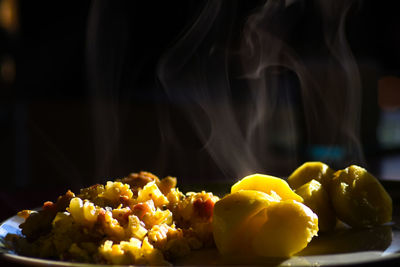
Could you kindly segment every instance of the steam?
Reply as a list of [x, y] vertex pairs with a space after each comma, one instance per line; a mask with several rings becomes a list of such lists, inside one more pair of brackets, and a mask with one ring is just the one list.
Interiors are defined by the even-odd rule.
[[[94, 177], [114, 177], [118, 175], [112, 172], [112, 163], [116, 156], [120, 140], [120, 122], [121, 116], [119, 109], [122, 69], [126, 54], [127, 35], [123, 33], [129, 32], [126, 14], [119, 14], [113, 22], [120, 27], [120, 31], [111, 31], [112, 27], [107, 25], [108, 19], [113, 18], [111, 14], [105, 12], [110, 4], [109, 2], [94, 1], [88, 19], [87, 57], [88, 67], [88, 74], [92, 99], [92, 104], [94, 121], [93, 125], [94, 133], [96, 172]], [[103, 30], [108, 34], [101, 34]]]
[[[162, 58], [158, 66], [158, 76], [161, 84], [172, 103], [176, 104], [193, 127], [199, 139], [212, 158], [227, 177], [239, 177], [256, 172], [275, 173], [281, 168], [292, 169], [302, 160], [306, 160], [308, 148], [312, 145], [344, 149], [340, 164], [358, 163], [363, 160], [359, 134], [361, 87], [357, 66], [346, 40], [346, 18], [355, 1], [339, 0], [290, 1], [276, 0], [267, 1], [250, 15], [241, 27], [241, 35], [236, 33], [238, 8], [233, 1], [210, 1], [206, 4], [197, 19], [176, 43]], [[308, 8], [313, 8], [315, 19], [321, 26], [318, 31], [294, 40], [290, 36], [296, 36], [296, 24], [303, 19]], [[165, 144], [177, 147], [182, 145], [171, 123], [172, 115], [165, 110], [160, 121]]]
[[[158, 69], [159, 78], [170, 99], [181, 104], [189, 121], [193, 122], [195, 128], [201, 141], [216, 163], [226, 175], [240, 174], [259, 168], [258, 163], [242, 131], [243, 129], [237, 120], [230, 89], [229, 68], [228, 64], [229, 58], [227, 47], [229, 45], [232, 22], [230, 15], [223, 12], [229, 10], [225, 1], [208, 1], [200, 15], [190, 29], [176, 45], [161, 60]], [[170, 140], [171, 134], [170, 122], [167, 118], [163, 120], [165, 141], [176, 143], [180, 140]], [[207, 116], [199, 119], [198, 113], [203, 113]], [[224, 28], [223, 32], [217, 31]]]
[[[359, 162], [364, 161], [362, 153], [362, 148], [360, 143], [359, 130], [361, 99], [361, 83], [357, 65], [345, 36], [346, 30], [346, 15], [350, 10], [354, 1], [347, 1], [342, 0], [338, 1], [321, 1], [317, 2], [323, 21], [325, 42], [333, 58], [336, 62], [331, 62], [331, 69], [337, 70], [333, 72], [328, 72], [329, 75], [326, 81], [330, 85], [327, 97], [336, 97], [335, 107], [330, 106], [330, 110], [336, 113], [331, 115], [332, 119], [335, 120], [333, 124], [337, 127], [339, 136], [339, 142], [346, 145], [348, 156]], [[334, 95], [335, 91], [339, 91], [339, 94]], [[327, 104], [333, 104], [328, 102]]]

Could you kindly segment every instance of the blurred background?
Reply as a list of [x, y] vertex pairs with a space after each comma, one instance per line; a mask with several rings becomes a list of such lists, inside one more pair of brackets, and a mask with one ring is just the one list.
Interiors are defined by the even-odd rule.
[[[1, 174], [0, 201], [5, 209], [0, 219], [4, 219], [22, 208], [32, 208], [63, 193], [67, 189], [73, 190], [143, 170], [150, 171], [161, 177], [169, 175], [178, 176], [178, 184], [205, 183], [236, 180], [241, 175], [225, 165], [215, 152], [211, 153], [205, 146], [207, 139], [199, 133], [191, 115], [199, 113], [199, 117], [207, 116], [200, 112], [187, 111], [185, 107], [196, 108], [188, 99], [194, 100], [196, 94], [184, 93], [182, 98], [165, 89], [167, 82], [160, 77], [160, 58], [168, 62], [168, 51], [179, 51], [180, 40], [191, 40], [184, 33], [189, 32], [203, 14], [207, 1], [161, 1], [156, 4], [151, 1], [38, 1], [0, 0], [0, 165]], [[267, 147], [269, 160], [256, 170], [285, 177], [297, 166], [308, 160], [321, 160], [341, 169], [354, 162], [364, 166], [381, 179], [400, 180], [400, 33], [400, 20], [394, 0], [381, 5], [374, 1], [358, 1], [350, 10], [346, 19], [345, 35], [353, 54], [360, 78], [360, 117], [355, 123], [359, 123], [359, 142], [362, 148], [354, 161], [340, 144], [317, 142], [320, 136], [329, 135], [329, 123], [313, 124], [319, 131], [307, 131], [299, 92], [293, 89], [281, 109], [278, 102]], [[283, 18], [292, 16], [297, 28], [284, 29], [287, 40], [304, 55], [312, 54], [321, 37], [315, 6], [304, 1], [296, 1], [305, 3], [300, 5], [292, 4]], [[230, 49], [235, 51], [248, 17], [264, 5], [265, 1], [231, 1], [228, 5], [234, 13], [229, 13]], [[240, 78], [231, 87], [232, 105], [240, 109], [247, 106], [240, 103], [245, 99]], [[279, 72], [280, 86], [299, 88], [299, 82], [293, 72]], [[290, 127], [284, 127], [287, 113], [297, 115]], [[226, 34], [226, 27], [212, 29], [219, 36]], [[235, 135], [230, 129], [226, 129], [225, 136]], [[206, 37], [198, 41], [210, 42]], [[232, 73], [240, 72], [233, 67]]]

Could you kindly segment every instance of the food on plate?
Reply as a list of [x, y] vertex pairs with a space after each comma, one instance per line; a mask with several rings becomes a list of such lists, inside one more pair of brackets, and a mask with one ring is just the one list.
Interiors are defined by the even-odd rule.
[[268, 220], [261, 226], [259, 233], [259, 237], [253, 240], [253, 246], [255, 249], [256, 254], [268, 257], [289, 257], [305, 248], [314, 236], [316, 236], [318, 231], [318, 217], [312, 210], [305, 205], [294, 200], [285, 200], [273, 204], [267, 209]]
[[222, 255], [246, 258], [255, 256], [262, 257], [289, 257], [305, 248], [318, 231], [318, 217], [308, 207], [293, 199], [281, 200], [275, 197], [260, 191], [250, 190], [240, 190], [227, 195], [215, 204], [213, 219], [214, 239], [217, 247]]
[[288, 257], [302, 250], [318, 232], [318, 217], [310, 208], [303, 204], [303, 198], [294, 192], [285, 180], [272, 176], [260, 174], [253, 174], [245, 177], [234, 184], [231, 188], [231, 193], [227, 195], [216, 203], [213, 217], [214, 239], [218, 249], [223, 254], [247, 257], [251, 256], [272, 257]]
[[[294, 188], [296, 193], [303, 197], [305, 203], [319, 216], [320, 230], [324, 231], [333, 229], [335, 224], [333, 218], [334, 215], [341, 221], [352, 227], [370, 227], [383, 224], [391, 221], [392, 217], [392, 201], [390, 196], [378, 180], [364, 168], [354, 165], [352, 165], [342, 170], [335, 171], [323, 162], [307, 162], [298, 168], [289, 176], [288, 181], [289, 185]], [[323, 193], [324, 190], [327, 194]]]
[[[213, 220], [213, 227], [214, 239], [217, 247], [222, 254], [227, 254], [233, 252], [241, 252], [244, 248], [248, 247], [248, 243], [253, 239], [256, 233], [253, 230], [260, 225], [263, 221], [259, 222], [263, 211], [273, 202], [277, 202], [278, 200], [271, 196], [262, 192], [253, 190], [243, 190], [229, 194], [216, 203], [214, 207]], [[243, 240], [247, 240], [247, 244], [243, 244]]]
[[48, 202], [44, 203], [42, 210], [38, 211], [25, 210], [19, 213], [26, 221], [20, 225], [24, 236], [8, 235], [7, 240], [18, 254], [36, 257], [71, 261], [114, 264], [164, 265], [177, 258], [187, 255], [192, 250], [213, 246], [212, 219], [213, 208], [214, 204], [219, 198], [211, 193], [204, 192], [183, 194], [176, 187], [176, 178], [168, 177], [161, 179], [148, 172], [142, 172], [114, 181], [109, 181], [104, 185], [95, 185], [81, 190], [79, 195], [69, 191], [64, 195], [59, 197], [56, 203]]
[[280, 178], [268, 175], [260, 174], [254, 174], [245, 177], [234, 184], [231, 188], [231, 194], [240, 190], [255, 190], [260, 191], [266, 193], [270, 195], [277, 196], [282, 200], [287, 200], [292, 199], [302, 203], [303, 199], [292, 190], [289, 185], [286, 181]]
[[306, 162], [295, 170], [288, 178], [288, 182], [291, 188], [296, 189], [301, 186], [312, 180], [316, 180], [320, 183], [325, 187], [329, 187], [329, 183], [333, 176], [334, 170], [330, 168], [327, 164], [320, 162]]
[[353, 227], [370, 227], [380, 225], [391, 221], [392, 217], [392, 199], [378, 180], [364, 168], [354, 165], [348, 167], [335, 173], [330, 186], [330, 196], [337, 216], [340, 220]]
[[319, 231], [326, 232], [334, 229], [336, 225], [337, 221], [336, 215], [332, 205], [331, 200], [327, 192], [324, 188], [321, 183], [314, 179], [296, 189], [295, 192], [302, 197], [304, 201], [303, 203], [316, 213], [318, 217], [318, 221]]
[[81, 189], [78, 195], [70, 191], [59, 197], [56, 202], [45, 202], [41, 210], [23, 210], [17, 214], [26, 220], [20, 225], [23, 236], [10, 234], [6, 238], [7, 244], [19, 254], [34, 257], [71, 261], [108, 264], [164, 265], [189, 256], [192, 251], [207, 248], [217, 248], [221, 255], [233, 258], [247, 259], [258, 258], [282, 258], [292, 256], [302, 251], [320, 231], [327, 232], [334, 229], [339, 220], [352, 227], [372, 227], [387, 223], [392, 220], [392, 199], [376, 178], [363, 168], [354, 165], [336, 172], [323, 162], [307, 162], [294, 171], [286, 183], [285, 179], [263, 174], [255, 174], [247, 176], [232, 185], [230, 193], [221, 198], [210, 192], [189, 192], [185, 194], [179, 191], [176, 178], [168, 176], [162, 179], [148, 172], [133, 173], [126, 177]]

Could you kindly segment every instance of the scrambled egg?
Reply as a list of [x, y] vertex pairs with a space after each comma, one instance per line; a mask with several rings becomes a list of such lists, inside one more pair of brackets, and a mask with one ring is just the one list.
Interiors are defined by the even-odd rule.
[[141, 172], [115, 181], [109, 181], [104, 185], [96, 185], [83, 189], [76, 195], [70, 191], [59, 197], [56, 203], [45, 202], [42, 209], [38, 212], [27, 210], [22, 211], [18, 214], [26, 220], [21, 225], [23, 236], [8, 236], [18, 254], [35, 257], [82, 262], [114, 264], [169, 265], [174, 259], [185, 256], [192, 250], [213, 246], [212, 219], [214, 204], [219, 198], [211, 193], [204, 192], [183, 194], [176, 187], [176, 178], [168, 177], [161, 179], [148, 172]]

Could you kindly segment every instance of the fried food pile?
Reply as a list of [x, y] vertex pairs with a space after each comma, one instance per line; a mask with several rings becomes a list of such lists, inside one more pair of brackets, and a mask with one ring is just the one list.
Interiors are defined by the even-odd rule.
[[109, 181], [104, 185], [99, 184], [83, 189], [76, 195], [70, 191], [59, 197], [56, 203], [45, 202], [41, 211], [24, 210], [18, 214], [26, 219], [20, 226], [23, 236], [6, 236], [9, 242], [18, 254], [34, 257], [71, 261], [112, 264], [167, 265], [175, 259], [189, 254], [191, 250], [213, 246], [212, 226], [211, 222], [214, 204], [219, 198], [211, 193], [203, 192], [198, 193], [190, 192], [184, 195], [176, 186], [176, 178], [168, 177], [161, 179], [148, 172], [140, 172], [115, 181]]

